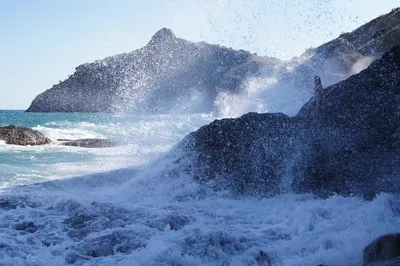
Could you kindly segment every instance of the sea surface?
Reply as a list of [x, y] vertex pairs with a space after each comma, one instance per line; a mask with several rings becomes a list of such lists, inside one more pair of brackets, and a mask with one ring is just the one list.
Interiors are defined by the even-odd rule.
[[[400, 198], [383, 192], [370, 202], [361, 198], [334, 196], [327, 199], [320, 199], [308, 194], [285, 194], [270, 198], [235, 197], [226, 191], [217, 191], [196, 183], [184, 173], [178, 173], [174, 176], [165, 177], [161, 173], [173, 164], [174, 147], [184, 136], [217, 118], [214, 114], [125, 115], [66, 113], [54, 113], [42, 114], [19, 111], [0, 111], [0, 125], [21, 125], [40, 131], [52, 140], [52, 144], [41, 146], [21, 146], [0, 144], [0, 265], [63, 265], [67, 264], [86, 265], [250, 265], [309, 266], [321, 264], [332, 266], [354, 266], [362, 264], [362, 250], [373, 239], [385, 233], [398, 232], [400, 223]], [[90, 138], [104, 138], [122, 141], [123, 145], [118, 147], [94, 149], [62, 146], [56, 139]], [[269, 256], [260, 256], [261, 250]]]

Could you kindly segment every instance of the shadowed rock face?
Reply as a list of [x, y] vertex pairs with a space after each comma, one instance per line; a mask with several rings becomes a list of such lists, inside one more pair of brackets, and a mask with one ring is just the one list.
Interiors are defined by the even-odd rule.
[[400, 265], [400, 234], [390, 234], [388, 235], [384, 235], [376, 239], [367, 246], [364, 250], [363, 266], [391, 266]]
[[322, 107], [321, 120], [307, 114], [314, 112], [311, 102], [305, 105], [296, 117], [291, 117], [281, 114], [262, 114], [250, 113], [236, 119], [217, 120], [186, 137], [177, 147], [185, 152], [179, 165], [201, 182], [216, 181], [219, 187], [226, 187], [240, 194], [272, 195], [290, 190], [296, 192], [306, 193], [310, 192], [317, 195], [326, 196], [336, 193], [347, 195], [354, 194], [370, 197], [377, 192], [399, 192], [400, 160], [400, 46], [397, 46], [359, 74], [326, 89], [326, 98]]
[[11, 125], [9, 126], [0, 127], [0, 140], [4, 140], [6, 144], [23, 145], [23, 146], [30, 145], [40, 145], [47, 144], [52, 141], [46, 137], [41, 133], [37, 131], [33, 130], [29, 128], [21, 127]]

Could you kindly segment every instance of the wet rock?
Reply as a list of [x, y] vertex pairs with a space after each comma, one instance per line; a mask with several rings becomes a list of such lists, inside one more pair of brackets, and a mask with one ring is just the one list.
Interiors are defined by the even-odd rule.
[[164, 174], [168, 175], [182, 172], [187, 173], [203, 184], [213, 180], [213, 186], [222, 189], [228, 189], [238, 194], [270, 196], [291, 191], [302, 193], [311, 193], [324, 197], [336, 194], [365, 196], [369, 198], [379, 192], [387, 192], [396, 193], [400, 192], [400, 141], [395, 134], [400, 129], [400, 46], [398, 46], [373, 63], [364, 71], [326, 89], [325, 101], [321, 108], [321, 119], [315, 119], [307, 115], [310, 102], [302, 108], [297, 116], [291, 117], [281, 114], [262, 114], [250, 113], [238, 118], [217, 120], [188, 135], [176, 148], [182, 153], [175, 161], [175, 165]]
[[152, 228], [155, 228], [161, 231], [162, 231], [167, 227], [171, 230], [176, 231], [180, 230], [185, 226], [190, 223], [193, 219], [192, 219], [188, 217], [177, 214], [170, 214], [160, 218], [153, 218], [146, 223], [146, 225]]
[[272, 265], [272, 261], [268, 254], [267, 253], [263, 251], [259, 251], [259, 254], [255, 257], [257, 258], [255, 258], [259, 265], [263, 265], [270, 266]]
[[9, 200], [0, 199], [0, 208], [6, 210], [16, 209], [18, 205], [18, 202]]
[[68, 218], [63, 221], [62, 225], [68, 236], [77, 241], [83, 239], [92, 233], [100, 232], [107, 229], [122, 228], [129, 224], [134, 222], [136, 217], [141, 216], [142, 214], [141, 210], [129, 212], [128, 210], [117, 207], [111, 204], [103, 204], [94, 202], [88, 207], [80, 205], [75, 202], [68, 201], [63, 207], [61, 203], [60, 208], [68, 213]]
[[7, 196], [3, 198], [0, 198], [0, 209], [8, 211], [9, 210], [13, 210], [13, 209], [30, 207], [31, 208], [36, 208], [40, 206], [41, 205], [37, 202], [33, 202], [29, 197], [23, 196]]
[[25, 231], [31, 233], [33, 233], [37, 231], [38, 227], [32, 222], [22, 222], [24, 223], [16, 224], [14, 227], [15, 230], [21, 231]]
[[231, 235], [226, 232], [220, 231], [204, 233], [195, 230], [192, 234], [185, 239], [182, 249], [183, 253], [188, 255], [202, 258], [211, 262], [214, 261], [223, 261], [222, 265], [229, 265], [229, 261], [232, 257], [232, 256], [244, 253], [248, 248], [250, 240], [244, 237], [238, 237]]
[[12, 125], [8, 126], [0, 127], [0, 140], [4, 140], [8, 144], [20, 145], [24, 146], [29, 145], [42, 145], [50, 143], [52, 141], [41, 133], [35, 130], [28, 128]]
[[371, 243], [364, 249], [363, 266], [393, 266], [400, 265], [400, 234], [392, 234], [384, 235], [376, 239]]
[[66, 263], [74, 263], [80, 260], [89, 260], [94, 258], [117, 255], [118, 254], [130, 254], [134, 250], [146, 247], [147, 241], [151, 235], [147, 232], [136, 232], [128, 230], [116, 230], [108, 234], [93, 238], [86, 238], [75, 247], [73, 247], [66, 257]]
[[62, 139], [58, 139], [58, 141], [63, 141], [62, 145], [69, 146], [81, 147], [86, 148], [105, 148], [119, 146], [120, 144], [119, 142], [107, 139], [97, 139], [93, 138], [95, 139], [80, 139], [74, 140]]

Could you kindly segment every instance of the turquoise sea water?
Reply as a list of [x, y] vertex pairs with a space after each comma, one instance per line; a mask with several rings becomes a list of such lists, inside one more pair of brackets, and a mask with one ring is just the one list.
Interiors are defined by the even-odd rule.
[[[99, 172], [125, 167], [133, 167], [144, 163], [161, 153], [165, 152], [185, 135], [211, 120], [209, 115], [176, 116], [135, 116], [92, 113], [27, 113], [23, 111], [7, 110], [0, 110], [0, 126], [15, 125], [29, 127], [41, 132], [52, 140], [52, 144], [40, 146], [27, 146], [7, 145], [0, 141], [0, 187], [4, 188], [12, 186]], [[93, 149], [63, 146], [56, 139], [68, 139], [93, 138], [104, 138], [122, 141], [123, 145], [118, 147], [110, 148]]]

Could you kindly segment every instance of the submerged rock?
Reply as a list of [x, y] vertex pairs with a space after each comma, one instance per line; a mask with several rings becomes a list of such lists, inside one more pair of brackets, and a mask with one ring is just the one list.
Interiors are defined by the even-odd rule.
[[272, 261], [269, 255], [265, 252], [260, 250], [258, 255], [256, 257], [256, 261], [257, 261], [259, 265], [265, 265], [270, 266], [272, 265]]
[[29, 145], [42, 145], [50, 143], [52, 141], [41, 133], [35, 130], [28, 128], [11, 125], [9, 126], [0, 127], [0, 140], [4, 140], [7, 144], [22, 145], [24, 146]]
[[307, 114], [316, 111], [307, 103], [296, 117], [291, 117], [281, 114], [262, 114], [250, 113], [236, 119], [217, 120], [203, 127], [186, 137], [176, 148], [183, 150], [183, 155], [177, 161], [180, 171], [189, 172], [199, 182], [215, 181], [218, 188], [227, 188], [239, 194], [272, 195], [289, 191], [327, 196], [337, 193], [344, 195], [356, 194], [370, 197], [379, 192], [400, 192], [398, 179], [400, 175], [400, 140], [395, 133], [400, 131], [400, 46], [397, 46], [362, 72], [326, 89], [326, 98], [321, 110], [321, 119], [315, 119]]
[[75, 140], [63, 139], [59, 139], [56, 141], [63, 141], [62, 145], [68, 146], [72, 146], [88, 148], [101, 148], [114, 147], [120, 145], [120, 143], [119, 142], [107, 139], [98, 139], [92, 138], [94, 139], [79, 139]]
[[364, 250], [363, 262], [363, 266], [393, 266], [400, 265], [400, 234], [387, 234], [389, 235], [384, 235], [378, 238], [368, 245]]
[[15, 230], [20, 231], [25, 231], [29, 233], [33, 233], [37, 231], [38, 227], [32, 222], [22, 222], [24, 223], [16, 224], [14, 227]]

